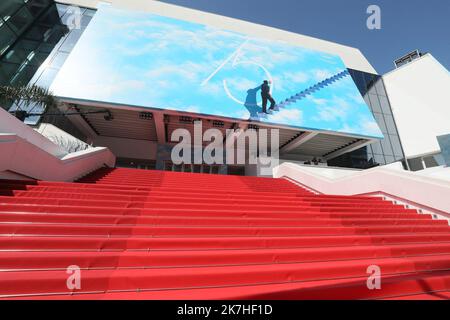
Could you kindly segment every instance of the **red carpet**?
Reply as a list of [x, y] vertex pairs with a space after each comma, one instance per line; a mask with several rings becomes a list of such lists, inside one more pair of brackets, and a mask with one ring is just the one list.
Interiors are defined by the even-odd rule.
[[[46, 182], [0, 180], [0, 296], [8, 298], [33, 299], [448, 299], [450, 290], [450, 230], [448, 223], [377, 198], [315, 195], [283, 179], [210, 175], [124, 169], [102, 169], [76, 183]], [[367, 289], [367, 267], [375, 265], [381, 268], [381, 290]], [[74, 265], [81, 269], [81, 288], [67, 289], [67, 267]]]

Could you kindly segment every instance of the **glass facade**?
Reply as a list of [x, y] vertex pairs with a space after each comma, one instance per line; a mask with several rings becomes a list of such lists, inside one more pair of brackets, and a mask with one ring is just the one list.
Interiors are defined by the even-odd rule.
[[[44, 87], [49, 87], [71, 51], [94, 15], [96, 11], [84, 8], [73, 9], [70, 5], [56, 3], [52, 0], [9, 0], [0, 2], [0, 85], [22, 86], [29, 84], [34, 84]], [[44, 121], [55, 125], [77, 137], [84, 138], [66, 117], [59, 115], [54, 116], [46, 116]], [[27, 124], [37, 124], [42, 117], [37, 116], [31, 116], [26, 119]], [[39, 107], [31, 105], [26, 108], [19, 103], [20, 107], [34, 113], [42, 112]], [[68, 27], [73, 23], [73, 13], [79, 14], [80, 23], [73, 28]], [[18, 105], [10, 105], [5, 107], [14, 111]]]
[[[49, 87], [96, 12], [96, 10], [81, 8], [75, 10], [69, 5], [56, 3], [52, 0], [10, 0], [0, 2], [0, 85], [18, 85], [35, 84], [45, 87]], [[383, 82], [381, 76], [349, 69], [350, 74], [371, 111], [385, 138], [381, 141], [329, 161], [329, 165], [345, 167], [364, 168], [381, 165], [403, 160], [404, 156], [397, 130]], [[45, 116], [44, 122], [53, 124], [79, 138], [85, 140], [83, 136], [65, 116]], [[27, 124], [36, 124], [42, 119], [38, 116], [31, 116], [26, 119]], [[74, 13], [79, 14], [78, 18], [79, 24], [74, 28], [69, 27], [73, 22]], [[37, 113], [43, 112], [38, 107], [28, 106], [28, 110]], [[3, 106], [14, 110], [17, 106]]]
[[440, 158], [437, 163], [440, 165], [445, 165], [450, 166], [450, 133], [446, 135], [438, 136], [437, 138], [441, 150], [441, 154], [436, 157]]
[[444, 157], [444, 152], [436, 154], [427, 156], [425, 156], [408, 159], [408, 162], [409, 170], [414, 171], [418, 171], [422, 170], [439, 166], [445, 166], [446, 164]]
[[380, 165], [384, 165], [395, 162], [404, 160], [404, 155], [396, 125], [393, 117], [389, 100], [385, 88], [382, 77], [377, 75], [349, 69], [349, 71], [361, 94], [369, 107], [385, 138], [370, 145], [328, 161], [328, 164], [332, 166], [358, 168], [368, 168]]
[[36, 72], [41, 64], [45, 61], [58, 41], [67, 32], [67, 28], [61, 22], [58, 13], [55, 9], [56, 5], [50, 0], [31, 0], [25, 1], [14, 0], [0, 3], [0, 35], [1, 39], [0, 50], [0, 85], [25, 85], [29, 82]]

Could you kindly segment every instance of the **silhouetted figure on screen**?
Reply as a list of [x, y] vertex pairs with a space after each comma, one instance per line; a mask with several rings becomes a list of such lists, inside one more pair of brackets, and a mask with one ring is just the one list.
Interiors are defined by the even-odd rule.
[[273, 110], [275, 106], [275, 101], [272, 96], [270, 92], [270, 88], [269, 81], [265, 80], [264, 81], [261, 87], [262, 105], [262, 110], [264, 113], [268, 113], [266, 107], [267, 109], [267, 101], [271, 101], [271, 105], [269, 110]]
[[246, 99], [244, 105], [246, 107], [250, 114], [250, 118], [259, 120], [259, 118], [258, 114], [261, 110], [258, 104], [257, 99], [257, 95], [258, 91], [262, 88], [259, 85], [258, 87], [247, 90], [247, 94]]

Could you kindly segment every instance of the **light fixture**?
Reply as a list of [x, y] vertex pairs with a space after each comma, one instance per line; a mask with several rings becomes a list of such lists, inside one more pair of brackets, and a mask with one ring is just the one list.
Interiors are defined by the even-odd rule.
[[223, 121], [215, 120], [213, 122], [213, 127], [220, 127], [220, 128], [224, 127], [224, 123]]
[[193, 123], [193, 119], [191, 117], [185, 116], [180, 116], [179, 118], [179, 122], [182, 123]]
[[150, 112], [140, 112], [139, 114], [139, 118], [143, 120], [152, 120], [153, 118], [153, 114]]
[[107, 121], [111, 121], [115, 118], [114, 117], [110, 111], [108, 110], [107, 109], [105, 116], [104, 114], [104, 119]]

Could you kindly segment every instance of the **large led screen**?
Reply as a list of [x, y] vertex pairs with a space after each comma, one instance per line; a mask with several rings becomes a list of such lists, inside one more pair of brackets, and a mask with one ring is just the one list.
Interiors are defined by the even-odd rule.
[[[98, 11], [67, 60], [51, 87], [55, 94], [62, 97], [162, 109], [166, 109], [255, 121], [316, 130], [333, 131], [375, 138], [383, 137], [381, 132], [341, 59], [337, 56], [282, 42], [256, 38], [199, 24], [147, 13], [120, 10], [104, 5]], [[260, 87], [264, 80], [272, 81], [272, 95], [277, 104], [276, 110], [267, 116], [261, 112], [261, 94]]]

